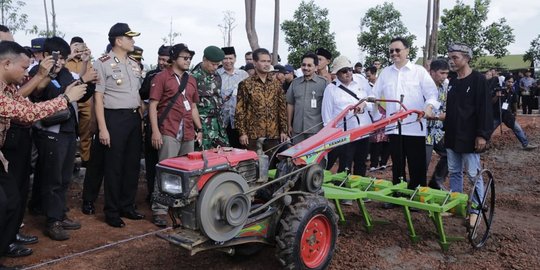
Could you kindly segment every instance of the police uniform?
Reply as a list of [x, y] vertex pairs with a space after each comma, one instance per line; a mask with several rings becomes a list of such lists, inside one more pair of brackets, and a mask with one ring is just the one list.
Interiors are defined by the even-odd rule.
[[94, 66], [101, 80], [96, 86], [96, 91], [103, 93], [104, 118], [110, 137], [110, 147], [102, 145], [104, 169], [105, 204], [104, 211], [107, 218], [117, 218], [123, 213], [128, 213], [134, 211], [134, 205], [138, 182], [142, 139], [140, 107], [141, 101], [138, 91], [141, 85], [141, 70], [137, 62], [131, 58], [121, 59], [112, 51], [96, 60]]

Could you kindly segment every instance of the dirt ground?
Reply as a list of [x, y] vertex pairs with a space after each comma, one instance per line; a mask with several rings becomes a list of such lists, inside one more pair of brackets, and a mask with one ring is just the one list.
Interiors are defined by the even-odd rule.
[[[407, 228], [401, 209], [382, 210], [378, 202], [367, 203], [370, 214], [376, 219], [390, 220], [388, 225], [377, 225], [371, 233], [366, 233], [357, 206], [344, 207], [347, 221], [339, 226], [340, 231], [330, 269], [534, 269], [540, 265], [540, 190], [540, 174], [536, 171], [540, 163], [540, 148], [530, 152], [523, 151], [513, 133], [505, 127], [502, 136], [497, 129], [492, 140], [492, 148], [482, 156], [483, 166], [493, 172], [496, 182], [496, 208], [492, 235], [484, 248], [474, 251], [466, 241], [453, 243], [447, 252], [441, 252], [433, 224], [425, 212], [412, 213], [416, 231], [423, 239], [415, 245], [408, 239]], [[97, 202], [98, 214], [93, 216], [83, 215], [80, 211], [82, 182], [79, 176], [72, 184], [69, 194], [69, 217], [81, 221], [83, 228], [71, 233], [71, 239], [63, 242], [52, 241], [43, 235], [44, 218], [27, 215], [23, 232], [40, 236], [40, 243], [31, 246], [35, 254], [24, 258], [2, 260], [2, 264], [29, 269], [279, 269], [280, 265], [274, 256], [275, 250], [270, 247], [249, 258], [238, 259], [217, 251], [202, 252], [192, 257], [184, 250], [171, 245], [154, 235], [158, 228], [150, 223], [151, 214], [148, 204], [143, 200], [146, 193], [145, 183], [141, 181], [137, 203], [139, 210], [146, 214], [146, 220], [138, 221], [125, 220], [127, 226], [119, 230], [105, 224], [102, 212], [103, 194]], [[536, 144], [540, 143], [539, 116], [518, 118], [530, 140]], [[444, 221], [448, 235], [465, 236], [465, 229], [462, 225], [463, 219], [455, 217], [447, 217]], [[371, 174], [372, 176], [389, 179], [391, 173], [389, 169]], [[435, 160], [430, 167], [429, 176], [434, 165]]]

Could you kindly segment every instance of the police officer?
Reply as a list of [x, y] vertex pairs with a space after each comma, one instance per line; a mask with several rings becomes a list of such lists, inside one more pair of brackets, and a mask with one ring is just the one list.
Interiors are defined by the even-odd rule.
[[218, 146], [229, 146], [229, 141], [224, 126], [224, 121], [220, 116], [220, 112], [223, 102], [221, 95], [221, 91], [222, 81], [220, 76], [217, 72], [218, 67], [225, 56], [224, 52], [219, 48], [215, 46], [208, 46], [204, 51], [203, 62], [196, 66], [192, 73], [196, 80], [200, 100], [198, 104], [199, 115], [203, 124], [203, 136], [202, 147], [205, 149], [214, 148]]
[[102, 80], [96, 85], [95, 102], [95, 107], [99, 133], [99, 141], [104, 147], [104, 177], [105, 205], [104, 210], [106, 223], [113, 227], [125, 227], [124, 223], [120, 216], [135, 220], [143, 219], [145, 216], [135, 211], [134, 205], [138, 182], [142, 134], [141, 127], [141, 101], [138, 91], [141, 85], [141, 70], [137, 62], [133, 59], [128, 57], [128, 52], [134, 51], [134, 42], [133, 37], [139, 36], [140, 33], [132, 31], [126, 23], [117, 23], [111, 27], [108, 35], [112, 50], [107, 54], [101, 57], [96, 61], [94, 66]]

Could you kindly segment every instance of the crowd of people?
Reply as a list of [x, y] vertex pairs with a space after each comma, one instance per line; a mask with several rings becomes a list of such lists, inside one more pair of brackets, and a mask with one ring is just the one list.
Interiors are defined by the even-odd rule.
[[[118, 229], [126, 226], [122, 218], [142, 221], [146, 217], [136, 209], [135, 200], [139, 180], [140, 158], [144, 153], [147, 185], [146, 199], [152, 211], [151, 221], [158, 227], [167, 227], [167, 207], [151, 200], [156, 194], [155, 165], [162, 160], [195, 151], [228, 146], [253, 150], [262, 142], [263, 150], [272, 149], [284, 142], [296, 144], [314, 135], [350, 105], [357, 105], [339, 125], [345, 130], [369, 125], [400, 110], [399, 104], [361, 101], [368, 97], [402, 101], [407, 108], [423, 111], [423, 117], [418, 121], [414, 115], [363, 138], [332, 150], [328, 155], [326, 168], [331, 169], [338, 162], [337, 170], [365, 176], [368, 171], [392, 166], [392, 182], [408, 181], [408, 187], [427, 186], [440, 189], [448, 175], [452, 191], [463, 192], [463, 169], [472, 180], [481, 171], [480, 156], [495, 129], [502, 123], [513, 130], [525, 150], [533, 150], [537, 145], [531, 144], [515, 118], [520, 96], [524, 115], [531, 112], [533, 96], [538, 95], [538, 85], [527, 70], [522, 78], [506, 74], [500, 77], [493, 69], [483, 74], [472, 69], [469, 64], [473, 57], [471, 47], [456, 42], [448, 47], [448, 58], [434, 59], [427, 68], [409, 61], [409, 41], [397, 36], [387, 45], [392, 64], [383, 68], [378, 60], [368, 64], [353, 63], [345, 56], [334, 57], [325, 47], [302, 55], [299, 75], [291, 65], [271, 64], [271, 53], [263, 47], [244, 54], [246, 65], [236, 68], [237, 54], [234, 47], [207, 46], [202, 53], [201, 62], [192, 67], [195, 54], [185, 43], [159, 47], [157, 67], [145, 72], [141, 62], [143, 50], [133, 44], [140, 34], [124, 23], [116, 23], [109, 30], [107, 51], [92, 62], [92, 54], [81, 37], [73, 37], [69, 43], [60, 37], [34, 38], [28, 48], [17, 44], [5, 26], [0, 26], [0, 62], [5, 68], [0, 70], [0, 161], [0, 255], [14, 257], [31, 255], [32, 250], [25, 246], [37, 242], [39, 238], [19, 232], [26, 210], [45, 217], [44, 234], [53, 240], [62, 241], [70, 238], [69, 230], [79, 229], [83, 225], [67, 216], [66, 193], [70, 184], [77, 151], [85, 171], [81, 210], [85, 215], [95, 215], [95, 203], [103, 184], [105, 223]], [[434, 151], [441, 156], [429, 183], [426, 174]], [[478, 211], [470, 212], [470, 222], [474, 224]], [[477, 196], [482, 196], [483, 186], [479, 180]], [[385, 204], [384, 208], [394, 208], [393, 204]]]

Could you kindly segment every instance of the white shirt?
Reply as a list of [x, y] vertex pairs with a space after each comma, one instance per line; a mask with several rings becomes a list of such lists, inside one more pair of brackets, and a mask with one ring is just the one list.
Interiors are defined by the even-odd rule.
[[[342, 83], [337, 79], [332, 83], [328, 84], [324, 92], [322, 104], [322, 115], [323, 125], [326, 126], [331, 121], [348, 106], [357, 104], [359, 102], [354, 97], [339, 87]], [[354, 128], [371, 124], [371, 120], [367, 111], [371, 110], [372, 104], [368, 103], [368, 105], [362, 114], [358, 113], [355, 117], [352, 111], [347, 114], [347, 130]], [[365, 98], [370, 95], [370, 87], [368, 81], [358, 76], [353, 76], [353, 79], [349, 85], [345, 87], [355, 93], [359, 99]], [[339, 121], [337, 127], [343, 128], [343, 121]]]
[[[414, 109], [423, 111], [428, 104], [432, 104], [434, 108], [439, 108], [440, 104], [437, 100], [438, 94], [437, 88], [433, 80], [424, 67], [409, 62], [399, 70], [395, 65], [384, 68], [380, 74], [372, 90], [374, 97], [395, 100], [400, 100], [400, 96], [404, 94], [403, 104], [409, 110]], [[414, 123], [417, 118], [417, 114], [413, 114], [402, 121], [402, 135], [415, 136], [426, 136], [427, 132], [426, 120], [422, 117], [422, 127], [418, 122]], [[387, 117], [390, 116], [400, 108], [398, 103], [393, 103], [387, 102], [386, 107]], [[397, 128], [393, 128], [397, 125], [395, 124], [387, 126], [387, 134], [398, 134]]]

